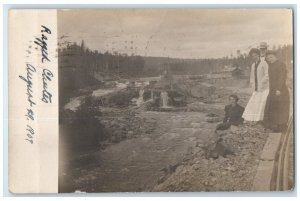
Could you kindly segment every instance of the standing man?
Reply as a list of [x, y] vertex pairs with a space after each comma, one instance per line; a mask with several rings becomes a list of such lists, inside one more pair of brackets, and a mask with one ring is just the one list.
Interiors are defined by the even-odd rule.
[[266, 54], [268, 50], [268, 48], [267, 50], [268, 46], [266, 42], [261, 42], [259, 47], [260, 51], [260, 59], [264, 61], [266, 61]]

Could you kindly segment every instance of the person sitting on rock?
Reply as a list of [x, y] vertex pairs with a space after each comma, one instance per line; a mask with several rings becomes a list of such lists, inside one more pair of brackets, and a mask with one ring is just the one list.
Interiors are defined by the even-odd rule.
[[239, 99], [236, 95], [233, 94], [229, 96], [229, 98], [230, 104], [225, 106], [225, 116], [223, 120], [223, 123], [218, 124], [216, 128], [216, 130], [225, 130], [229, 128], [230, 128], [231, 125], [235, 125], [236, 126], [243, 123], [244, 119], [242, 117], [244, 111], [244, 107], [241, 106], [237, 103]]

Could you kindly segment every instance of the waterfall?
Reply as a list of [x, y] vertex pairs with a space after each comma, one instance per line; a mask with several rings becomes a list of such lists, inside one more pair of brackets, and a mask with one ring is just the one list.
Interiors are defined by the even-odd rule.
[[139, 96], [136, 102], [136, 103], [138, 107], [144, 102], [143, 97], [144, 93], [144, 89], [140, 89], [139, 92]]
[[154, 93], [152, 89], [151, 92], [151, 100], [154, 101]]
[[169, 99], [167, 92], [166, 91], [162, 91], [161, 94], [162, 104], [162, 108], [167, 108], [168, 107], [167, 102], [168, 104], [168, 97]]

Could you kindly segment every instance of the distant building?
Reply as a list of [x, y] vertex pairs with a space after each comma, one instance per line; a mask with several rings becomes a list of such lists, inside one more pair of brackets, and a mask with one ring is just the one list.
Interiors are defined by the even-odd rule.
[[243, 74], [241, 69], [239, 67], [227, 66], [223, 66], [225, 67], [221, 70], [216, 72], [209, 73], [211, 74], [206, 74], [207, 79], [224, 79], [234, 77], [238, 77], [242, 75]]

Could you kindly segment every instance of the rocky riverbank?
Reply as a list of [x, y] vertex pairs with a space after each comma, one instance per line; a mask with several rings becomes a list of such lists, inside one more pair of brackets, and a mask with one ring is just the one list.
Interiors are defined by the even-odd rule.
[[[237, 93], [240, 98], [240, 105], [245, 106], [250, 95], [248, 88], [237, 87], [226, 88], [218, 87], [212, 95], [201, 99], [189, 98], [185, 106], [158, 110], [147, 110], [147, 107], [137, 107], [130, 100], [138, 95], [138, 91], [124, 89], [114, 93], [99, 97], [93, 97], [85, 98], [84, 105], [76, 112], [69, 112], [76, 116], [70, 118], [74, 122], [74, 117], [78, 117], [81, 129], [76, 132], [79, 137], [75, 137], [80, 145], [87, 143], [88, 151], [78, 152], [71, 152], [72, 158], [65, 154], [61, 157], [67, 159], [60, 162], [60, 191], [69, 192], [79, 191], [92, 192], [181, 191], [245, 191], [250, 190], [258, 163], [259, 156], [267, 138], [267, 134], [262, 126], [245, 124], [239, 127], [233, 127], [227, 131], [215, 133], [215, 127], [222, 119], [228, 96], [233, 93]], [[93, 130], [93, 132], [82, 130], [82, 126]], [[70, 140], [74, 138], [74, 133], [70, 132]], [[92, 118], [92, 121], [87, 121], [87, 117]], [[84, 124], [81, 122], [94, 122]]]

